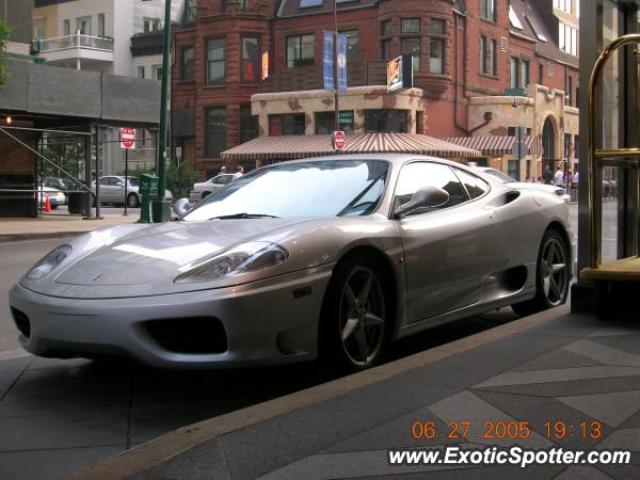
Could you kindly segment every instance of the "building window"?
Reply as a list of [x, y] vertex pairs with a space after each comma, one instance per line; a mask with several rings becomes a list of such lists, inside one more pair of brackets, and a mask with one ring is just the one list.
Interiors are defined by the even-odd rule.
[[495, 0], [481, 0], [481, 19], [488, 20], [492, 22], [496, 22], [496, 15]]
[[225, 79], [225, 38], [219, 38], [217, 39], [212, 39], [207, 41], [207, 75], [206, 80], [208, 85], [224, 83]]
[[70, 21], [69, 19], [65, 19], [64, 21], [63, 19], [63, 35], [67, 36], [70, 35]]
[[152, 68], [152, 69], [154, 73], [155, 80], [160, 81], [162, 80], [162, 66], [160, 65], [154, 65]]
[[481, 54], [480, 65], [481, 73], [488, 75], [497, 76], [497, 41], [494, 39], [489, 39], [486, 35], [481, 35], [480, 56]]
[[194, 81], [194, 47], [183, 47], [181, 50], [181, 60], [180, 79], [183, 81]]
[[538, 73], [538, 82], [539, 84], [543, 84], [544, 82], [544, 69], [542, 64], [539, 64]]
[[160, 31], [160, 19], [158, 18], [153, 18], [145, 17], [143, 20], [143, 29], [144, 33], [150, 33]]
[[242, 80], [246, 82], [257, 82], [259, 78], [260, 63], [259, 60], [259, 45], [257, 37], [242, 37]]
[[91, 29], [91, 16], [84, 16], [76, 18], [76, 31], [83, 35], [91, 35], [92, 30]]
[[564, 158], [566, 159], [570, 158], [571, 137], [571, 135], [569, 134], [565, 134], [564, 137]]
[[403, 133], [407, 133], [407, 110], [374, 109], [369, 110], [365, 110], [365, 132], [383, 133], [386, 132]]
[[269, 136], [292, 135], [305, 135], [305, 115], [303, 112], [298, 114], [291, 114], [269, 115]]
[[210, 108], [205, 110], [205, 155], [210, 158], [215, 158], [219, 157], [220, 153], [226, 149], [226, 139], [227, 127], [226, 110], [224, 107]]
[[510, 84], [511, 88], [527, 88], [529, 84], [530, 80], [530, 61], [513, 57], [511, 59], [511, 67], [510, 71], [511, 73]]
[[574, 138], [574, 146], [573, 157], [577, 159], [578, 158], [579, 148], [579, 139], [578, 135], [575, 135]]
[[558, 43], [560, 50], [573, 55], [577, 57], [578, 47], [577, 30], [574, 28], [559, 21], [558, 26]]
[[137, 77], [140, 79], [145, 79], [145, 66], [142, 65], [137, 67]]
[[420, 18], [405, 18], [401, 20], [401, 33], [420, 33]]
[[359, 32], [356, 30], [351, 31], [341, 32], [347, 36], [347, 63], [358, 61], [360, 56], [360, 47]]
[[227, 10], [229, 2], [230, 3], [239, 4], [240, 8], [242, 9], [246, 9], [247, 7], [247, 1], [249, 0], [232, 0], [231, 2], [228, 0], [221, 0], [221, 11], [224, 12]]
[[387, 36], [392, 34], [392, 20], [386, 20], [382, 22], [381, 23], [381, 35], [383, 36]]
[[287, 46], [287, 68], [302, 66], [310, 66], [314, 64], [314, 41], [315, 37], [312, 33], [307, 35], [290, 36], [286, 38]]
[[391, 49], [392, 43], [392, 39], [382, 40], [381, 44], [382, 58], [385, 60], [390, 60], [392, 57]]
[[519, 59], [513, 57], [511, 58], [510, 73], [510, 88], [517, 88], [519, 85], [519, 71], [520, 73], [519, 64]]
[[413, 37], [409, 38], [401, 38], [401, 49], [403, 54], [411, 55], [412, 58], [413, 72], [416, 72], [420, 71], [421, 55], [421, 38], [417, 37]]
[[439, 19], [430, 19], [430, 32], [431, 36], [430, 41], [430, 73], [444, 74], [444, 58], [446, 35], [446, 24], [445, 20]]
[[[326, 134], [334, 132], [335, 120], [335, 112], [332, 111], [328, 112], [315, 112], [315, 134]], [[339, 111], [339, 120], [340, 130], [347, 132], [353, 132], [354, 128], [354, 113], [352, 109], [348, 111]]]
[[244, 105], [240, 107], [240, 139], [241, 143], [243, 143], [257, 137], [258, 131], [258, 126], [257, 117], [252, 115], [250, 105]]
[[103, 37], [105, 37], [105, 15], [104, 13], [100, 13], [99, 15], [98, 13], [98, 36]]
[[521, 87], [527, 89], [530, 82], [530, 61], [528, 60], [523, 59], [521, 62]]
[[565, 105], [572, 106], [573, 104], [573, 100], [572, 96], [573, 90], [572, 81], [572, 77], [566, 74], [565, 79]]

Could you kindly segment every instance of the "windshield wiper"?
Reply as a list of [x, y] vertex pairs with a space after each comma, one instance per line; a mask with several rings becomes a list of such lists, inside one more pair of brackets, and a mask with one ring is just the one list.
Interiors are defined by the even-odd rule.
[[238, 213], [213, 217], [209, 220], [215, 219], [219, 219], [223, 220], [228, 219], [243, 219], [266, 218], [280, 218], [276, 216], [268, 214], [250, 213], [242, 212]]

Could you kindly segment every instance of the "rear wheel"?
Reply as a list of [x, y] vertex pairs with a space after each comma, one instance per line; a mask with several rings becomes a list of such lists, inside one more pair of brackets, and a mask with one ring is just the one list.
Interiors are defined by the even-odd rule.
[[557, 306], [565, 303], [569, 291], [570, 267], [569, 263], [570, 257], [564, 238], [555, 230], [547, 230], [542, 241], [538, 257], [536, 273], [536, 294], [533, 299], [512, 305], [513, 310], [519, 315], [524, 316]]
[[389, 302], [385, 295], [384, 283], [377, 264], [364, 256], [355, 256], [339, 265], [335, 271], [324, 303], [321, 329], [321, 356], [325, 362], [338, 369], [351, 371], [366, 369], [378, 362], [383, 352], [388, 334], [390, 313]]

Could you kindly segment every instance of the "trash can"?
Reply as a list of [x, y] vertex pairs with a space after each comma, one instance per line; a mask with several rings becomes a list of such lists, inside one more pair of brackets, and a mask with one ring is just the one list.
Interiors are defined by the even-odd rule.
[[70, 192], [67, 194], [68, 204], [68, 210], [70, 214], [80, 214], [84, 213], [84, 200], [85, 192]]
[[140, 192], [142, 196], [141, 201], [141, 214], [139, 223], [151, 223], [153, 220], [153, 215], [152, 208], [153, 200], [157, 197], [159, 177], [145, 174], [140, 175]]

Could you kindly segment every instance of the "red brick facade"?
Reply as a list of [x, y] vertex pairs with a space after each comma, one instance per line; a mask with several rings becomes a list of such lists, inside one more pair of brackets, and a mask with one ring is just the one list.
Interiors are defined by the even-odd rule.
[[[401, 54], [401, 42], [404, 37], [420, 37], [421, 69], [414, 76], [414, 86], [424, 89], [428, 115], [421, 133], [441, 137], [469, 135], [476, 125], [469, 125], [468, 106], [470, 97], [503, 95], [510, 86], [511, 57], [529, 61], [530, 81], [560, 90], [565, 90], [565, 76], [572, 76], [572, 105], [576, 105], [577, 73], [577, 58], [553, 59], [557, 47], [553, 35], [544, 43], [533, 37], [531, 27], [527, 24], [528, 33], [511, 28], [509, 20], [509, 4], [519, 8], [544, 8], [552, 0], [495, 0], [495, 21], [484, 20], [481, 15], [481, 0], [456, 1], [450, 0], [358, 0], [339, 4], [338, 21], [340, 31], [359, 31], [359, 52], [357, 60], [349, 66], [349, 86], [370, 84], [380, 78], [372, 76], [372, 62], [382, 63], [382, 41], [390, 40], [390, 58]], [[322, 30], [333, 30], [332, 0], [327, 0], [317, 9], [299, 8], [299, 0], [246, 0], [246, 8], [238, 1], [226, 0], [227, 8], [224, 12], [220, 0], [199, 0], [196, 20], [193, 25], [175, 29], [176, 60], [172, 76], [172, 107], [174, 111], [191, 111], [194, 115], [195, 149], [186, 137], [177, 141], [184, 142], [187, 159], [194, 162], [200, 175], [217, 170], [220, 165], [219, 159], [207, 157], [205, 149], [205, 109], [212, 107], [225, 107], [227, 120], [226, 149], [240, 144], [240, 105], [249, 105], [251, 95], [260, 91], [283, 91], [322, 88]], [[260, 85], [243, 83], [240, 78], [240, 38], [249, 34], [259, 36], [260, 51], [268, 50], [270, 55], [270, 79]], [[286, 38], [291, 35], [315, 33], [315, 60], [313, 66], [286, 68]], [[220, 85], [206, 86], [206, 39], [226, 37], [226, 80]], [[443, 73], [429, 73], [429, 57], [432, 19], [445, 20], [446, 31]], [[482, 73], [480, 67], [480, 36], [497, 42], [496, 75]], [[195, 51], [194, 80], [189, 82], [180, 81], [180, 48], [193, 45]], [[402, 19], [419, 19], [419, 33], [402, 33], [401, 28]], [[384, 36], [381, 23], [391, 20], [391, 32]], [[537, 14], [536, 21], [544, 23], [547, 11]], [[507, 134], [505, 126], [496, 128], [490, 133]], [[547, 33], [557, 27], [546, 25]]]

